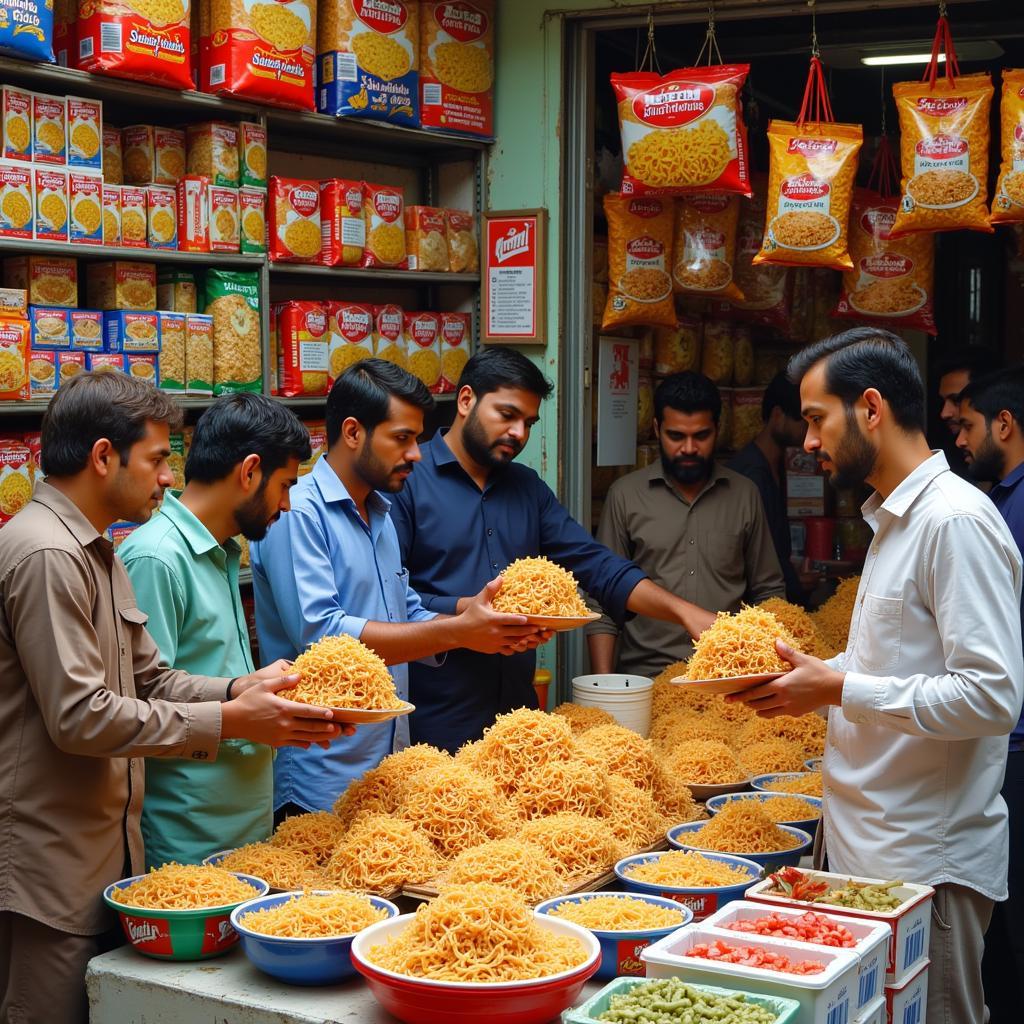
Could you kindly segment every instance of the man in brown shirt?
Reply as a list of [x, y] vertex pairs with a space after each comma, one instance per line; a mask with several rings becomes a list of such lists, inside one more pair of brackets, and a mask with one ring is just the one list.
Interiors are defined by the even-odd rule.
[[143, 758], [160, 756], [213, 760], [222, 739], [243, 738], [276, 746], [324, 743], [340, 734], [330, 711], [292, 703], [274, 693], [296, 683], [284, 662], [235, 680], [192, 675], [163, 666], [125, 571], [104, 532], [113, 521], [147, 521], [173, 479], [167, 463], [170, 428], [181, 425], [181, 411], [166, 395], [126, 374], [83, 374], [59, 390], [42, 421], [42, 458], [48, 481], [38, 483], [33, 500], [0, 531], [0, 923], [0, 1021], [4, 1024], [77, 1024], [86, 1020], [84, 971], [112, 920], [99, 898], [104, 885], [144, 868], [139, 821], [143, 795]]
[[[616, 553], [637, 563], [659, 586], [700, 607], [714, 611], [737, 611], [741, 602], [756, 603], [773, 596], [785, 597], [785, 585], [757, 488], [744, 477], [716, 463], [714, 455], [722, 400], [715, 385], [701, 374], [689, 372], [666, 377], [655, 393], [656, 430], [661, 450], [660, 461], [617, 480], [608, 493], [596, 538]], [[671, 663], [690, 657], [693, 641], [678, 629], [641, 615], [626, 623], [621, 632], [607, 616], [588, 628], [588, 644], [593, 672], [619, 671], [653, 677]]]

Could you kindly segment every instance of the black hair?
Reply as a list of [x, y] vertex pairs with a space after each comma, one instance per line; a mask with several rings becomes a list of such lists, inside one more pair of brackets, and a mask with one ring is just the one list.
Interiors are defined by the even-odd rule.
[[311, 456], [311, 446], [308, 430], [293, 412], [277, 401], [261, 394], [237, 393], [220, 397], [200, 417], [195, 426], [184, 470], [185, 482], [212, 483], [223, 479], [249, 455], [259, 455], [263, 480], [267, 479], [292, 457], [302, 462]]
[[370, 433], [390, 416], [390, 399], [395, 398], [412, 405], [426, 412], [434, 408], [434, 400], [424, 383], [394, 363], [372, 357], [352, 365], [337, 379], [328, 396], [326, 406], [326, 431], [328, 447], [332, 447], [340, 437], [343, 421], [350, 417], [354, 418]]
[[549, 398], [553, 390], [553, 385], [529, 359], [516, 349], [505, 346], [497, 346], [482, 349], [468, 360], [457, 383], [457, 391], [468, 385], [478, 399], [501, 388], [508, 388], [524, 390], [543, 399]]
[[705, 375], [690, 370], [673, 374], [663, 379], [656, 389], [654, 396], [655, 418], [661, 424], [666, 407], [684, 413], [704, 411], [710, 412], [716, 427], [719, 422], [722, 404], [720, 392], [715, 384]]
[[998, 354], [990, 349], [975, 346], [947, 352], [938, 358], [935, 365], [935, 379], [939, 380], [947, 374], [959, 371], [966, 372], [970, 379], [991, 373], [1001, 368], [1001, 360]]
[[825, 384], [827, 392], [840, 398], [848, 412], [868, 388], [876, 389], [889, 406], [896, 423], [906, 432], [923, 432], [925, 427], [925, 402], [923, 381], [914, 357], [905, 341], [889, 331], [871, 327], [856, 327], [818, 341], [804, 348], [791, 358], [787, 370], [790, 378], [797, 387], [807, 372], [819, 362], [825, 360]]
[[45, 411], [41, 426], [41, 458], [44, 474], [58, 478], [74, 476], [86, 467], [94, 444], [102, 438], [108, 439], [123, 463], [127, 464], [131, 448], [143, 438], [148, 422], [166, 423], [171, 430], [177, 430], [183, 422], [183, 411], [168, 395], [148, 383], [121, 372], [80, 373], [60, 387]]
[[961, 401], [968, 401], [985, 418], [986, 426], [990, 428], [993, 420], [1003, 410], [1008, 411], [1020, 428], [1024, 430], [1024, 366], [1019, 366], [1008, 370], [991, 373], [973, 379], [960, 394]]
[[767, 423], [774, 408], [778, 406], [789, 419], [801, 420], [801, 410], [799, 388], [790, 379], [786, 372], [782, 371], [776, 374], [766, 388], [762, 401], [762, 420]]

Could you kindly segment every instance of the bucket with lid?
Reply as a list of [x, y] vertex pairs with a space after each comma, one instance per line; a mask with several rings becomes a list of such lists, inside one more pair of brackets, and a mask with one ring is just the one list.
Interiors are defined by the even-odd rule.
[[651, 678], [617, 673], [580, 675], [573, 678], [573, 702], [581, 706], [597, 707], [612, 715], [618, 723], [647, 737], [650, 731], [653, 682]]

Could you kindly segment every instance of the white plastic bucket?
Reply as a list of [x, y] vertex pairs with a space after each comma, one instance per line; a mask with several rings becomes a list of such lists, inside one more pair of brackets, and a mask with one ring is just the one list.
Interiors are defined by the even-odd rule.
[[581, 706], [597, 707], [611, 714], [619, 724], [647, 737], [650, 729], [653, 685], [652, 679], [635, 675], [611, 673], [582, 675], [573, 678], [573, 702]]

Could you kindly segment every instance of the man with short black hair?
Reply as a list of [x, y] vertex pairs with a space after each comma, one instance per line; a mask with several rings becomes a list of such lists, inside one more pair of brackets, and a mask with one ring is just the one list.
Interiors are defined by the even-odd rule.
[[[149, 615], [148, 628], [167, 664], [185, 671], [232, 677], [253, 672], [248, 631], [238, 585], [240, 550], [236, 535], [256, 542], [289, 505], [288, 490], [297, 480], [299, 463], [310, 456], [309, 434], [299, 419], [282, 404], [264, 395], [241, 393], [219, 397], [197, 421], [185, 467], [186, 485], [179, 498], [168, 490], [158, 511], [122, 544], [120, 551], [142, 610]], [[216, 762], [146, 759], [146, 792], [141, 823], [148, 868], [172, 861], [196, 864], [212, 852], [266, 839], [272, 830], [273, 760], [271, 748], [239, 740], [222, 742]]]
[[[683, 372], [666, 377], [655, 391], [655, 432], [659, 442], [660, 460], [618, 479], [608, 491], [596, 537], [612, 551], [635, 562], [662, 588], [710, 611], [738, 611], [742, 603], [754, 604], [785, 594], [784, 583], [758, 490], [748, 479], [719, 464], [714, 456], [722, 401], [716, 385], [701, 373]], [[692, 637], [665, 623], [639, 615], [619, 629], [607, 615], [587, 629], [592, 671], [618, 671], [650, 677], [692, 654]]]
[[728, 468], [750, 479], [760, 492], [769, 530], [785, 581], [787, 601], [802, 605], [806, 603], [807, 592], [792, 562], [792, 545], [785, 493], [782, 486], [785, 470], [785, 452], [787, 447], [801, 447], [807, 427], [800, 415], [800, 392], [784, 372], [779, 372], [767, 386], [762, 401], [762, 430], [728, 464]]
[[165, 393], [123, 373], [96, 373], [74, 377], [53, 397], [42, 421], [42, 463], [48, 479], [37, 484], [32, 501], [0, 530], [0, 829], [0, 1020], [25, 1024], [86, 1024], [84, 973], [114, 918], [100, 900], [104, 886], [144, 869], [139, 820], [144, 788], [143, 758], [160, 757], [206, 762], [216, 760], [221, 742], [239, 738], [273, 746], [318, 743], [339, 735], [331, 711], [285, 701], [275, 692], [296, 685], [298, 676], [282, 676], [280, 666], [232, 680], [167, 669], [148, 631], [123, 565], [104, 533], [114, 521], [148, 521], [173, 477], [168, 466], [169, 430], [181, 424], [182, 412]]
[[1001, 363], [997, 354], [986, 348], [973, 347], [959, 349], [940, 358], [937, 364], [938, 390], [941, 402], [939, 417], [954, 437], [959, 433], [958, 411], [961, 393], [973, 379], [996, 371]]
[[[292, 659], [309, 645], [327, 635], [350, 634], [378, 653], [390, 665], [399, 697], [408, 699], [408, 662], [426, 659], [462, 647], [493, 654], [525, 650], [542, 637], [522, 616], [497, 613], [490, 604], [501, 582], [489, 577], [453, 616], [426, 607], [410, 583], [389, 511], [421, 457], [417, 439], [433, 401], [424, 384], [393, 363], [371, 358], [351, 366], [333, 385], [326, 406], [327, 452], [291, 491], [291, 510], [251, 547], [260, 648], [267, 657]], [[408, 719], [365, 727], [337, 753], [316, 748], [281, 752], [275, 763], [275, 809], [279, 817], [298, 811], [328, 809], [348, 785], [394, 750], [408, 744]]]
[[847, 875], [902, 879], [935, 886], [929, 947], [928, 1020], [945, 1024], [982, 1024], [985, 1016], [981, 964], [984, 934], [995, 902], [1007, 896], [1007, 811], [1000, 792], [1006, 761], [1006, 737], [1020, 716], [1024, 687], [1020, 623], [1021, 555], [1004, 521], [985, 495], [951, 473], [944, 454], [930, 451], [925, 436], [925, 387], [910, 349], [898, 336], [861, 326], [804, 348], [790, 361], [790, 375], [800, 386], [802, 414], [809, 425], [804, 449], [815, 455], [837, 488], [870, 483], [875, 490], [862, 509], [874, 534], [861, 579], [846, 651], [826, 663], [777, 643], [780, 655], [794, 667], [782, 677], [726, 699], [744, 701], [763, 717], [804, 714], [831, 705], [823, 766], [826, 795], [822, 850], [831, 870]]
[[[406, 564], [426, 607], [443, 612], [460, 611], [466, 599], [459, 596], [473, 591], [518, 558], [544, 556], [572, 571], [584, 589], [619, 623], [633, 612], [672, 622], [679, 631], [697, 634], [714, 620], [711, 614], [657, 586], [642, 569], [597, 543], [569, 514], [534, 470], [514, 464], [538, 418], [540, 403], [553, 389], [538, 368], [517, 350], [500, 346], [481, 350], [468, 361], [457, 385], [455, 423], [422, 446], [423, 462], [395, 503], [393, 513]], [[477, 739], [497, 715], [522, 706], [537, 707], [533, 681], [535, 657], [532, 651], [501, 658], [461, 650], [448, 655], [443, 674], [412, 666], [411, 693], [418, 710], [412, 715], [411, 732], [413, 742], [428, 742], [453, 752], [466, 742]]]

